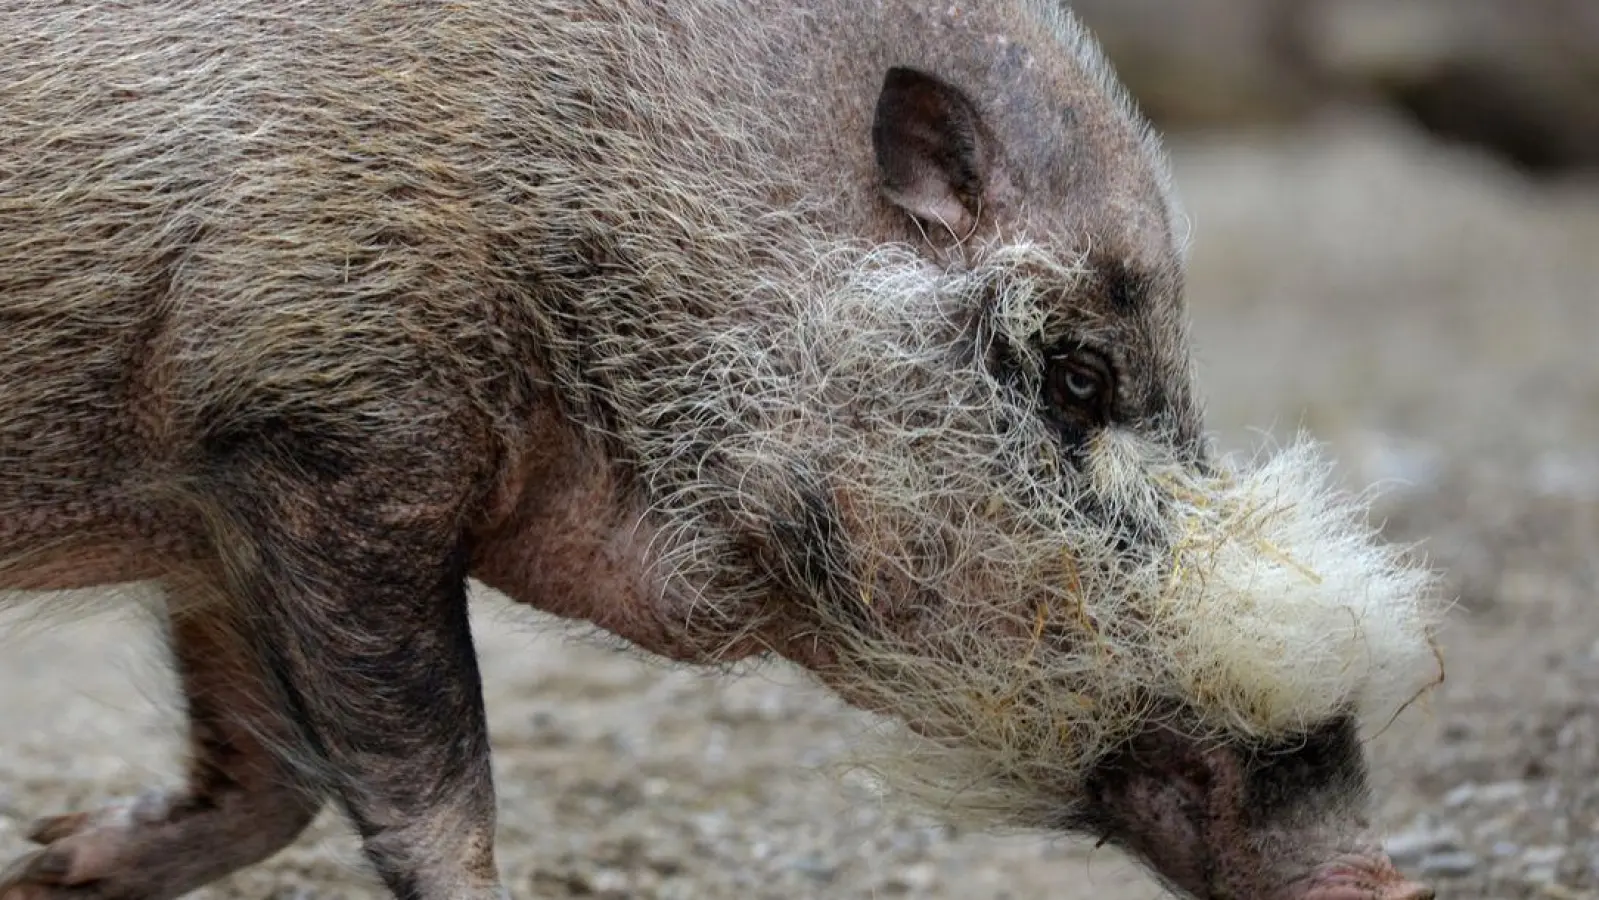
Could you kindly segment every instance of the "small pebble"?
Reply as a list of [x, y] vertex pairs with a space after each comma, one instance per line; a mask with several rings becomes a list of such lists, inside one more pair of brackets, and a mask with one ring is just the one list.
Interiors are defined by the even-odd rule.
[[1554, 867], [1539, 866], [1526, 869], [1523, 873], [1522, 879], [1526, 884], [1544, 887], [1558, 882], [1558, 873]]
[[1471, 803], [1488, 804], [1501, 803], [1516, 799], [1523, 795], [1527, 789], [1525, 783], [1518, 781], [1505, 781], [1486, 784], [1465, 784], [1458, 786], [1447, 793], [1441, 801], [1446, 808], [1457, 808]]
[[1396, 863], [1405, 864], [1413, 863], [1429, 854], [1451, 853], [1460, 850], [1458, 834], [1451, 831], [1427, 829], [1415, 829], [1393, 834], [1384, 842], [1384, 849]]
[[1464, 851], [1430, 853], [1420, 860], [1419, 869], [1428, 876], [1458, 877], [1470, 874], [1477, 868], [1479, 861], [1474, 854]]
[[897, 874], [896, 882], [910, 891], [926, 891], [937, 881], [937, 870], [933, 865], [925, 863], [918, 863], [901, 869]]
[[1566, 849], [1558, 846], [1536, 846], [1527, 848], [1522, 853], [1522, 859], [1528, 866], [1556, 866], [1566, 857]]
[[592, 874], [589, 880], [593, 890], [601, 893], [610, 892], [623, 892], [629, 888], [629, 879], [626, 873], [613, 869], [602, 869]]
[[824, 883], [832, 881], [837, 873], [837, 868], [829, 864], [818, 853], [811, 853], [790, 863], [789, 868], [813, 880]]

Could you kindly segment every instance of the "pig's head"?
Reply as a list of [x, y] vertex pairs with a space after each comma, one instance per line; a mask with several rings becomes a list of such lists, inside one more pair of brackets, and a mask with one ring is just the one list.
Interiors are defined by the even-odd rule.
[[907, 237], [849, 243], [818, 235], [744, 291], [732, 312], [657, 331], [651, 379], [616, 393], [638, 410], [618, 427], [634, 448], [658, 531], [658, 561], [700, 628], [759, 635], [849, 700], [899, 723], [881, 772], [950, 818], [1089, 833], [1128, 849], [1188, 896], [1213, 900], [1399, 900], [1430, 896], [1393, 872], [1363, 821], [1367, 787], [1358, 726], [1382, 721], [1437, 677], [1429, 577], [1365, 526], [1363, 499], [1340, 493], [1313, 447], [1303, 441], [1240, 465], [1209, 448], [1194, 390], [1182, 297], [1183, 255], [1160, 153], [1086, 41], [1065, 25], [1067, 52], [1031, 52], [1007, 42], [991, 70], [965, 76], [898, 67], [884, 75], [869, 133], [857, 136], [876, 166], [875, 200]]

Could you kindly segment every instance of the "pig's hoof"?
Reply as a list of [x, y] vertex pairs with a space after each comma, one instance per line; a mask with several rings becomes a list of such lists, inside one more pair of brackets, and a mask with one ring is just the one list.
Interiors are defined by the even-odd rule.
[[79, 813], [42, 819], [34, 824], [27, 837], [44, 848], [17, 859], [0, 872], [0, 900], [135, 900], [160, 895], [159, 884], [151, 885], [148, 872], [139, 872], [133, 862], [134, 846], [148, 836], [147, 829], [158, 828], [171, 819], [171, 804], [166, 794], [152, 793], [90, 813]]
[[62, 879], [70, 872], [71, 860], [65, 855], [47, 849], [25, 855], [15, 861], [0, 873], [0, 900], [49, 900], [53, 898], [88, 896], [62, 883]]
[[314, 817], [321, 800], [291, 789], [249, 790], [216, 790], [198, 797], [183, 793], [153, 792], [91, 812], [52, 817], [35, 823], [28, 837], [43, 848], [0, 870], [0, 900], [172, 900], [243, 867], [265, 859], [291, 842]]
[[25, 855], [14, 861], [0, 873], [0, 900], [96, 900], [113, 896], [101, 892], [96, 883], [74, 884], [69, 881], [73, 876], [74, 861], [72, 852], [51, 847]]

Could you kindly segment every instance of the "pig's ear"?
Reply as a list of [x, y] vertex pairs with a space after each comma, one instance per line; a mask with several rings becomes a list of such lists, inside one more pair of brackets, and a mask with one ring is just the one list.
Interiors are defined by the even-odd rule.
[[919, 219], [943, 225], [959, 237], [968, 234], [976, 223], [992, 162], [987, 132], [973, 103], [957, 88], [927, 73], [897, 66], [887, 71], [873, 117], [872, 140], [882, 189], [889, 200]]

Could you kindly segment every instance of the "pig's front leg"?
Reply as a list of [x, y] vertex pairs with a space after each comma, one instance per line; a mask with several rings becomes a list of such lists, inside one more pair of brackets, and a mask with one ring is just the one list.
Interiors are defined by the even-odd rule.
[[217, 535], [234, 600], [250, 616], [249, 641], [299, 736], [300, 748], [326, 788], [340, 800], [362, 838], [365, 852], [388, 887], [401, 900], [486, 900], [505, 896], [494, 859], [495, 799], [480, 677], [469, 626], [463, 508], [473, 497], [468, 449], [438, 453], [296, 446], [281, 437], [271, 457], [242, 453], [230, 460], [212, 489]]

